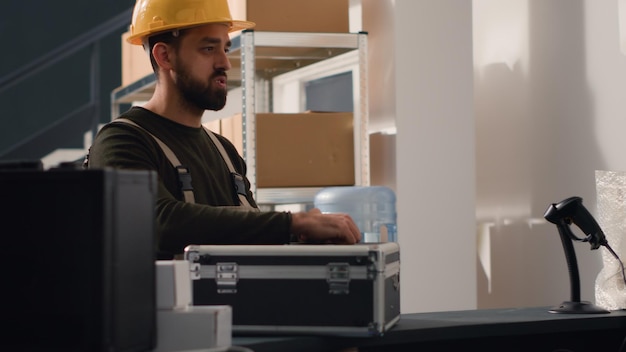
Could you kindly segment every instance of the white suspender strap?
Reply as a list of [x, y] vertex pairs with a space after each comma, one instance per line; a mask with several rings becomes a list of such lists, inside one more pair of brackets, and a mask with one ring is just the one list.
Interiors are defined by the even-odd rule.
[[[113, 121], [116, 122], [122, 122], [130, 124], [143, 130], [151, 136], [158, 144], [170, 162], [176, 169], [179, 173], [179, 178], [182, 183], [183, 194], [187, 203], [195, 203], [195, 199], [193, 194], [193, 190], [191, 186], [191, 177], [188, 169], [182, 165], [174, 153], [165, 143], [148, 131], [133, 121], [125, 118], [119, 118]], [[246, 197], [243, 177], [236, 172], [230, 158], [218, 138], [207, 128], [203, 126], [205, 131], [215, 145], [218, 149], [229, 170], [235, 179], [233, 181], [237, 189], [236, 189], [238, 197], [242, 206], [259, 212], [259, 209], [252, 206]]]
[[148, 131], [136, 123], [131, 120], [123, 118], [119, 118], [114, 121], [117, 121], [127, 123], [137, 127], [143, 130], [151, 136], [157, 143], [161, 148], [164, 153], [170, 162], [176, 169], [179, 173], [179, 178], [182, 183], [183, 194], [186, 202], [191, 203], [195, 203], [195, 199], [191, 185], [191, 179], [189, 171], [186, 167], [182, 166], [180, 162], [176, 156], [170, 148], [163, 142], [158, 138]]
[[223, 158], [227, 165], [233, 177], [239, 177], [241, 180], [234, 180], [237, 187], [237, 194], [239, 198], [241, 205], [249, 208], [256, 209], [249, 203], [247, 198], [245, 194], [245, 189], [242, 176], [236, 173], [234, 167], [230, 158], [224, 148], [222, 144], [212, 131], [210, 131], [207, 127], [203, 126], [205, 131], [211, 139], [218, 149]]

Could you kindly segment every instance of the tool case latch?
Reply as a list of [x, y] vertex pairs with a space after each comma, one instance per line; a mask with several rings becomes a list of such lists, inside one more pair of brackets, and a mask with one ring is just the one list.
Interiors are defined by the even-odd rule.
[[201, 278], [200, 269], [201, 269], [200, 264], [196, 263], [190, 263], [192, 262], [189, 263], [190, 267], [190, 279], [193, 280], [198, 280]]
[[200, 272], [201, 266], [198, 262], [198, 261], [200, 257], [199, 253], [196, 251], [190, 251], [185, 253], [185, 260], [189, 261], [190, 279], [193, 280], [198, 280], [202, 277]]
[[217, 286], [217, 294], [231, 294], [237, 292], [238, 272], [238, 267], [237, 263], [231, 262], [225, 263], [216, 263], [216, 273], [215, 278]]
[[329, 285], [329, 294], [349, 294], [350, 270], [350, 265], [347, 263], [329, 263], [327, 266], [327, 276], [326, 278]]

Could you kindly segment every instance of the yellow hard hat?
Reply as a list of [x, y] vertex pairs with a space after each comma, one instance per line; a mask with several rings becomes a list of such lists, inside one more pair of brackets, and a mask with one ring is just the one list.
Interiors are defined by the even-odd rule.
[[212, 23], [226, 23], [230, 24], [230, 28], [229, 32], [251, 28], [255, 26], [255, 23], [247, 21], [233, 20], [230, 13], [227, 0], [137, 0], [134, 8], [130, 30], [130, 34], [127, 40], [130, 44], [142, 45], [144, 38], [163, 31], [172, 30]]

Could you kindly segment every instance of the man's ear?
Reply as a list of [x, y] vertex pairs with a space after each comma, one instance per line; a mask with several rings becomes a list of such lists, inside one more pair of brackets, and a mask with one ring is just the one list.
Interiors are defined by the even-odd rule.
[[172, 54], [171, 48], [167, 44], [159, 42], [154, 45], [152, 49], [152, 54], [157, 64], [161, 69], [168, 70], [172, 69], [173, 65], [172, 60], [173, 59]]

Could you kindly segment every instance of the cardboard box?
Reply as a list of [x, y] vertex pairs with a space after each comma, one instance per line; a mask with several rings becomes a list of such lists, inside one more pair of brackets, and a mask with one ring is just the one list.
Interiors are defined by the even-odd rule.
[[[308, 112], [291, 114], [261, 113], [256, 114], [256, 184], [258, 188], [303, 187], [317, 187], [351, 185], [355, 185], [354, 163], [353, 113], [320, 113]], [[241, 113], [221, 121], [221, 134], [230, 140], [243, 156], [242, 118]]]
[[388, 134], [378, 132], [370, 134], [370, 181], [371, 185], [384, 185], [396, 190], [396, 134]]
[[153, 74], [153, 70], [147, 53], [144, 51], [142, 46], [129, 44], [126, 39], [130, 34], [130, 32], [124, 32], [121, 37], [122, 71], [122, 86], [128, 85], [150, 74]]
[[317, 0], [313, 1], [307, 0], [228, 0], [233, 19], [245, 19], [256, 23], [255, 31], [302, 32], [349, 33], [349, 0]]
[[[215, 120], [205, 121], [207, 122], [202, 122], [202, 125], [210, 130], [215, 133], [217, 133], [219, 134], [221, 130], [221, 120], [219, 119], [213, 119]], [[205, 115], [207, 112], [209, 111], [205, 111]], [[213, 112], [212, 110], [211, 113]]]

